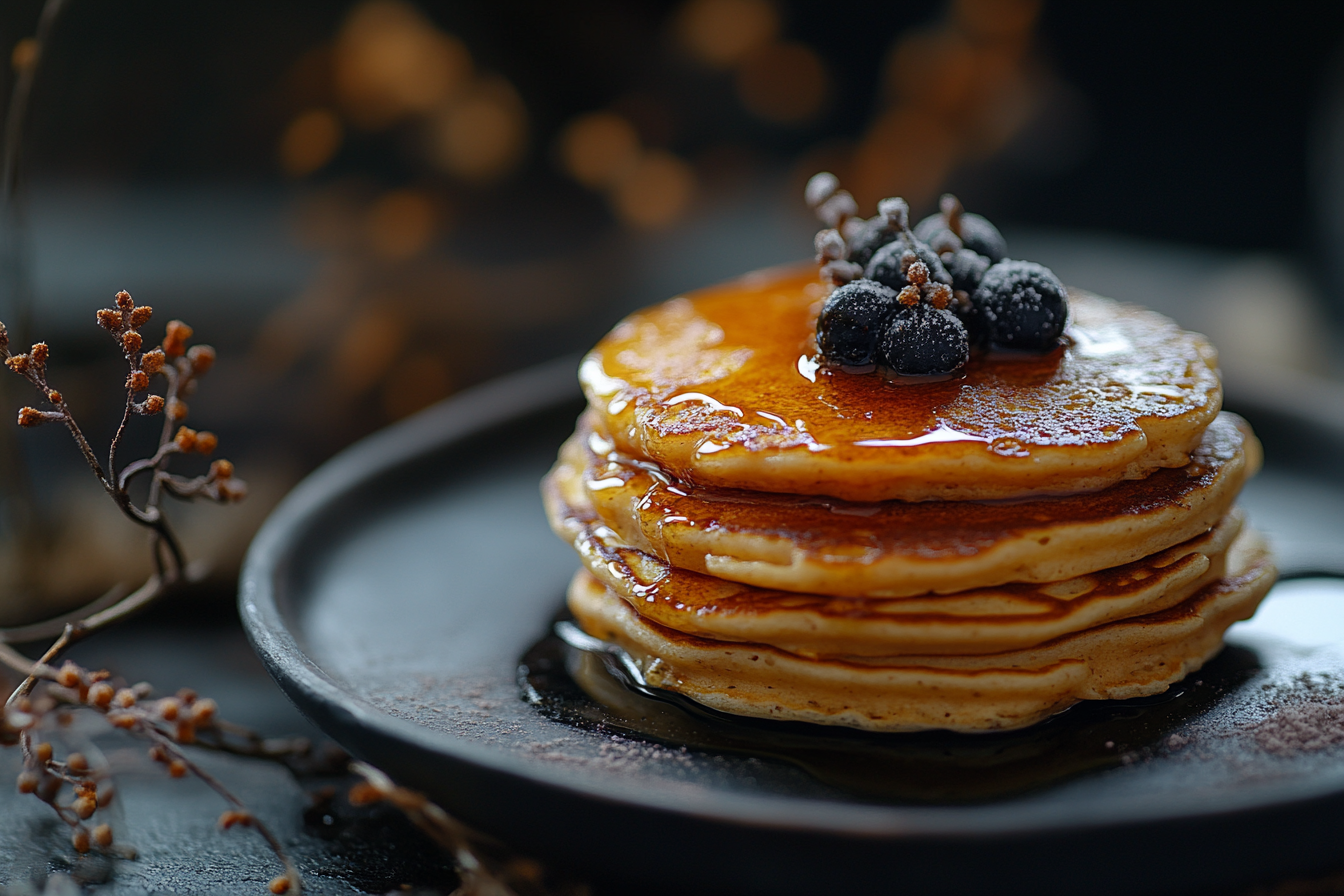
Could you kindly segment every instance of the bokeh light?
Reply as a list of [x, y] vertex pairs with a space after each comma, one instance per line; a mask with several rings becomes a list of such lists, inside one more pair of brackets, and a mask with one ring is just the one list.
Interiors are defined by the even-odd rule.
[[421, 192], [410, 190], [395, 190], [384, 194], [370, 208], [366, 221], [366, 233], [370, 247], [375, 255], [388, 261], [403, 261], [420, 254], [435, 236], [439, 215], [433, 199]]
[[828, 78], [822, 61], [815, 51], [800, 43], [782, 42], [760, 47], [746, 57], [738, 71], [736, 84], [739, 98], [748, 111], [765, 120], [781, 124], [794, 125], [808, 122], [819, 114], [826, 98]]
[[672, 223], [685, 213], [694, 195], [696, 179], [691, 166], [671, 153], [663, 150], [652, 150], [641, 156], [629, 174], [620, 181], [611, 197], [613, 209], [622, 221], [640, 228], [658, 228]]
[[487, 183], [511, 172], [524, 157], [527, 140], [527, 115], [521, 99], [511, 84], [498, 76], [478, 80], [466, 97], [439, 110], [431, 122], [431, 160], [445, 172], [467, 180]]
[[343, 139], [343, 128], [337, 116], [327, 108], [317, 108], [304, 111], [294, 118], [282, 134], [278, 150], [279, 159], [282, 170], [291, 177], [300, 177], [314, 173], [328, 164], [339, 150]]
[[578, 182], [592, 189], [606, 189], [614, 186], [633, 169], [640, 156], [640, 138], [634, 126], [625, 117], [609, 112], [592, 112], [574, 119], [561, 133], [559, 150], [563, 169]]
[[440, 31], [413, 6], [401, 0], [369, 0], [353, 8], [334, 44], [334, 82], [347, 114], [356, 125], [373, 131], [387, 127], [412, 114], [424, 114], [449, 101], [469, 82], [473, 68], [470, 54], [458, 38]]
[[679, 11], [676, 21], [676, 33], [680, 44], [702, 63], [719, 68], [729, 68], [740, 62], [755, 49], [773, 41], [779, 32], [780, 24], [778, 13], [769, 0], [690, 0]]

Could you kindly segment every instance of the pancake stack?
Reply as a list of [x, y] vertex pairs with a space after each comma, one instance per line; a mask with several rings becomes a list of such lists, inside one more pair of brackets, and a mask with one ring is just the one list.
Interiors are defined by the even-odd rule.
[[579, 373], [589, 405], [542, 488], [551, 525], [583, 561], [569, 591], [569, 608], [586, 633], [623, 648], [651, 686], [673, 690], [721, 712], [891, 731], [1011, 729], [1035, 723], [1081, 700], [1129, 698], [1161, 692], [1218, 653], [1226, 627], [1251, 615], [1275, 578], [1268, 551], [1234, 502], [1260, 463], [1260, 447], [1243, 419], [1220, 411], [1221, 393], [1213, 347], [1160, 315], [1071, 291], [1070, 322], [1059, 347], [1044, 356], [976, 357], [961, 374], [935, 381], [858, 376], [818, 364], [812, 332], [825, 291], [810, 266], [760, 273], [641, 311], [618, 325], [586, 358]]

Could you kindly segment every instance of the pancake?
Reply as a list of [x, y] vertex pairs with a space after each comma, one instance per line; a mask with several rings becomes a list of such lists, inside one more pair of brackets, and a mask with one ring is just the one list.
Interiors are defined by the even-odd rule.
[[1229, 549], [1226, 574], [1164, 611], [1100, 626], [1022, 651], [976, 656], [903, 657], [899, 659], [807, 658], [765, 645], [717, 641], [685, 634], [642, 618], [628, 603], [581, 569], [571, 584], [568, 605], [583, 629], [595, 637], [618, 644], [632, 657], [649, 685], [677, 692], [714, 709], [740, 715], [804, 721], [886, 731], [905, 731], [938, 728], [967, 731], [1003, 730], [1031, 725], [1083, 699], [1120, 699], [1155, 694], [1201, 666], [1221, 648], [1223, 632], [1234, 622], [1250, 616], [1274, 580], [1274, 569], [1260, 537], [1245, 530]]
[[1000, 503], [935, 501], [862, 504], [829, 499], [688, 486], [671, 480], [652, 465], [622, 458], [586, 414], [573, 438], [562, 449], [556, 475], [582, 480], [597, 516], [631, 545], [682, 568], [761, 587], [846, 597], [895, 597], [1017, 582], [1053, 582], [1135, 561], [1206, 532], [1229, 510], [1245, 480], [1259, 468], [1260, 446], [1244, 420], [1223, 413], [1208, 427], [1186, 468], [1158, 470], [1143, 480], [1126, 480], [1104, 491], [1051, 499]]
[[1112, 621], [1155, 612], [1173, 606], [1224, 573], [1226, 551], [1242, 528], [1243, 514], [1234, 508], [1212, 530], [1146, 558], [1091, 574], [1045, 584], [1008, 584], [941, 595], [884, 599], [834, 597], [830, 593], [800, 594], [743, 585], [681, 568], [631, 546], [594, 514], [572, 477], [557, 477], [547, 486], [546, 501], [553, 528], [573, 545], [588, 572], [607, 589], [628, 602], [644, 619], [681, 632], [719, 640], [767, 643], [796, 654], [874, 656], [927, 653], [951, 655], [980, 654], [1025, 648]]
[[894, 384], [879, 376], [854, 376], [818, 364], [813, 330], [824, 293], [812, 264], [762, 272], [635, 313], [620, 324], [584, 359], [579, 377], [593, 410], [622, 453], [654, 462], [676, 479], [694, 485], [835, 497], [852, 501], [1013, 498], [1092, 491], [1164, 467], [1183, 467], [1222, 404], [1214, 350], [1207, 341], [1157, 314], [1075, 291], [1070, 293], [1071, 321], [1060, 348], [1043, 356], [974, 358], [964, 371], [943, 381]]

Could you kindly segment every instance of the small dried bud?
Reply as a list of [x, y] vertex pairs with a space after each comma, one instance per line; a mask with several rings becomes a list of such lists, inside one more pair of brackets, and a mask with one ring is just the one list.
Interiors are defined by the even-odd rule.
[[178, 743], [189, 745], [195, 743], [196, 737], [195, 724], [191, 718], [180, 718], [177, 723], [175, 738]]
[[166, 358], [162, 350], [156, 348], [144, 354], [141, 359], [140, 365], [140, 369], [147, 374], [154, 374], [159, 372], [163, 367], [166, 361]]
[[190, 452], [195, 448], [197, 440], [197, 432], [187, 427], [181, 426], [174, 437], [174, 442], [178, 449], [183, 452]]
[[3, 349], [7, 347], [9, 343], [9, 338], [7, 329], [4, 324], [0, 321], [0, 349]]
[[823, 265], [820, 272], [822, 281], [831, 283], [837, 287], [862, 277], [863, 273], [862, 267], [852, 261], [830, 261]]
[[67, 767], [73, 772], [80, 774], [87, 772], [90, 768], [87, 759], [82, 753], [75, 752], [68, 755], [66, 762]]
[[151, 760], [157, 762], [168, 762], [168, 755], [162, 746], [156, 744], [150, 747], [148, 751], [148, 755]]
[[60, 392], [53, 389], [48, 391], [47, 396], [48, 400], [53, 404], [60, 404], [64, 398]]
[[176, 695], [179, 700], [185, 705], [191, 705], [197, 700], [197, 694], [192, 688], [180, 688]]
[[228, 480], [234, 475], [234, 466], [230, 461], [223, 459], [219, 459], [212, 462], [210, 469], [210, 477], [216, 480]]
[[367, 782], [359, 782], [352, 786], [348, 794], [348, 800], [353, 806], [366, 805], [384, 800], [384, 793], [372, 784]]
[[805, 187], [804, 196], [806, 202], [809, 207], [815, 209], [834, 194], [839, 188], [838, 178], [830, 172], [821, 172], [812, 176]]
[[20, 408], [17, 421], [19, 426], [29, 428], [38, 426], [48, 422], [48, 418], [43, 412], [31, 407], [25, 406]]
[[144, 326], [151, 319], [153, 311], [152, 307], [148, 306], [137, 306], [132, 310], [130, 318], [130, 325], [134, 328], [139, 328]]
[[123, 289], [116, 294], [115, 299], [117, 306], [124, 311], [131, 311], [134, 307], [134, 302], [130, 294]]
[[19, 793], [27, 795], [35, 793], [37, 791], [40, 780], [38, 774], [32, 771], [24, 771], [19, 774], [17, 778], [17, 788]]
[[122, 339], [123, 350], [128, 354], [133, 354], [139, 351], [143, 344], [143, 340], [140, 334], [134, 330], [130, 330], [123, 334]]
[[217, 448], [218, 440], [216, 435], [211, 432], [205, 431], [197, 433], [195, 444], [195, 450], [201, 454], [208, 455], [212, 453]]
[[212, 722], [217, 712], [217, 703], [212, 699], [206, 698], [196, 702], [192, 707], [192, 718], [195, 723], [199, 725], [207, 725]]
[[132, 690], [128, 688], [122, 688], [117, 691], [114, 697], [113, 701], [116, 706], [123, 708], [129, 708], [135, 705], [136, 701], [136, 696]]
[[848, 250], [844, 239], [836, 229], [824, 229], [817, 232], [814, 241], [817, 263], [824, 263], [829, 261], [842, 260], [847, 257]]
[[169, 776], [173, 778], [182, 778], [187, 774], [188, 768], [185, 762], [180, 759], [174, 759], [169, 763], [168, 770]]
[[90, 686], [87, 698], [88, 704], [97, 708], [105, 710], [111, 706], [116, 690], [106, 682], [100, 682]]
[[74, 829], [71, 836], [71, 841], [72, 845], [76, 851], [82, 854], [87, 853], [91, 847], [89, 832], [81, 826]]
[[8, 367], [16, 373], [23, 374], [28, 372], [33, 364], [28, 354], [24, 353], [10, 356], [5, 362]]
[[173, 358], [183, 355], [186, 350], [186, 342], [193, 334], [192, 328], [179, 320], [173, 320], [168, 323], [162, 349], [168, 357]]
[[87, 797], [81, 797], [73, 802], [71, 806], [77, 817], [82, 820], [86, 820], [92, 816], [96, 810], [97, 806], [95, 799]]
[[97, 312], [97, 321], [99, 325], [110, 331], [114, 332], [120, 329], [122, 325], [122, 316], [119, 311], [112, 309], [102, 309]]
[[920, 300], [920, 292], [917, 286], [907, 285], [898, 293], [897, 298], [900, 303], [904, 305], [911, 306], [917, 305]]
[[856, 215], [858, 210], [856, 201], [848, 191], [839, 190], [822, 203], [816, 210], [818, 216], [828, 227], [840, 227], [847, 219]]
[[289, 877], [282, 875], [275, 878], [270, 882], [268, 888], [273, 895], [278, 896], [288, 893], [291, 888], [292, 883]]
[[97, 801], [99, 808], [107, 808], [114, 800], [116, 791], [114, 786], [110, 783], [105, 783], [99, 787], [97, 795]]
[[184, 402], [177, 398], [172, 398], [167, 405], [167, 416], [174, 421], [180, 421], [184, 419], [188, 416], [189, 410], [188, 405]]
[[927, 291], [926, 299], [934, 308], [941, 309], [946, 309], [952, 300], [952, 290], [948, 285], [941, 283], [932, 283]]
[[247, 486], [243, 481], [236, 479], [215, 482], [215, 488], [218, 499], [222, 501], [242, 501], [247, 495]]
[[252, 824], [253, 819], [250, 813], [242, 810], [229, 810], [222, 813], [218, 820], [219, 827], [226, 830], [231, 828], [236, 825], [248, 826]]
[[930, 273], [928, 268], [923, 261], [915, 261], [906, 269], [906, 276], [910, 283], [916, 286], [922, 286], [928, 282]]
[[107, 717], [110, 724], [119, 729], [130, 729], [135, 727], [136, 721], [135, 716], [129, 713], [115, 712], [110, 712]]
[[47, 344], [43, 342], [32, 345], [30, 350], [30, 354], [34, 363], [40, 367], [45, 365], [48, 359], [49, 353], [49, 348]]
[[885, 218], [889, 229], [903, 231], [909, 228], [909, 206], [903, 198], [896, 197], [879, 200], [878, 207], [879, 214]]
[[60, 669], [56, 676], [57, 683], [64, 687], [72, 689], [80, 686], [83, 682], [83, 677], [78, 667], [67, 661]]
[[53, 757], [53, 748], [51, 744], [47, 742], [43, 742], [36, 745], [34, 749], [34, 754], [38, 761], [44, 764], [50, 762]]
[[948, 230], [960, 237], [961, 233], [961, 216], [963, 212], [963, 206], [956, 196], [950, 193], [943, 195], [940, 199], [940, 211]]
[[135, 393], [141, 392], [145, 390], [149, 387], [149, 376], [141, 370], [135, 370], [128, 375], [125, 385], [128, 391]]
[[173, 721], [177, 719], [181, 708], [181, 704], [179, 700], [173, 697], [168, 697], [159, 701], [157, 708], [159, 716], [167, 721]]
[[100, 824], [93, 829], [92, 836], [94, 843], [100, 848], [105, 849], [110, 848], [114, 841], [113, 833], [111, 827], [106, 824]]
[[190, 363], [192, 371], [197, 375], [203, 375], [211, 369], [216, 359], [216, 353], [212, 346], [205, 345], [198, 345], [192, 347], [187, 353], [187, 358]]
[[142, 409], [142, 413], [148, 415], [155, 415], [163, 411], [164, 407], [164, 400], [161, 396], [155, 395], [149, 395], [141, 405]]

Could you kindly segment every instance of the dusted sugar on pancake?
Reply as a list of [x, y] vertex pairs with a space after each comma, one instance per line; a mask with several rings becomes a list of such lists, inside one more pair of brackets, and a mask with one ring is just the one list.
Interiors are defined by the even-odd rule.
[[708, 486], [836, 497], [852, 501], [1002, 499], [1095, 490], [1166, 467], [1183, 467], [1222, 404], [1215, 352], [1204, 337], [1183, 330], [1162, 315], [1077, 292], [1070, 293], [1071, 321], [1056, 349], [1038, 356], [982, 356], [945, 381], [896, 384], [881, 376], [852, 374], [819, 363], [813, 330], [824, 291], [812, 266], [763, 272], [632, 314], [599, 343], [581, 364], [580, 379], [591, 408], [620, 451], [653, 462], [678, 481]]

